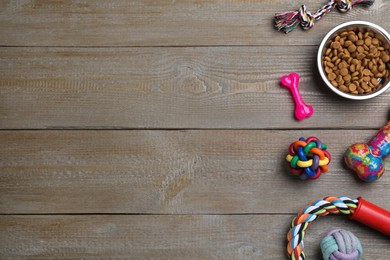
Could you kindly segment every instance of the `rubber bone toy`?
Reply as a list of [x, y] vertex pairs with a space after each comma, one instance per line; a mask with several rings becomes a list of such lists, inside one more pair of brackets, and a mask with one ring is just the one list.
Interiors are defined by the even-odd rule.
[[302, 120], [306, 117], [310, 117], [313, 113], [314, 111], [312, 107], [312, 106], [305, 104], [300, 94], [298, 86], [299, 84], [300, 76], [296, 73], [291, 73], [291, 74], [283, 76], [280, 81], [283, 86], [288, 88], [291, 92], [296, 105], [295, 112], [295, 116], [298, 120]]
[[377, 134], [370, 140], [368, 144], [354, 144], [348, 148], [344, 156], [344, 159], [348, 167], [354, 171], [360, 179], [366, 182], [370, 182], [379, 179], [383, 175], [384, 171], [384, 167], [383, 158], [387, 156], [390, 152], [390, 121], [385, 126], [381, 128]]

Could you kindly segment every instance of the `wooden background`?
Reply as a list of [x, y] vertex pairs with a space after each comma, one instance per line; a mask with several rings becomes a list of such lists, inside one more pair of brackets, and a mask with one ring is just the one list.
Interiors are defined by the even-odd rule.
[[[0, 259], [284, 259], [288, 226], [295, 213], [310, 201], [329, 195], [355, 197], [360, 196], [390, 210], [390, 172], [370, 185], [358, 181], [342, 162], [343, 153], [351, 143], [368, 141], [389, 119], [390, 91], [370, 101], [349, 101], [331, 94], [320, 80], [315, 64], [318, 45], [326, 33], [340, 23], [353, 20], [366, 20], [377, 24], [390, 31], [390, 3], [386, 0], [377, 0], [370, 9], [356, 8], [345, 14], [334, 11], [315, 24], [315, 28], [308, 32], [297, 29], [287, 36], [273, 29], [273, 13], [296, 9], [302, 2], [289, 0], [113, 0], [0, 0]], [[302, 182], [289, 174], [284, 160], [289, 144], [298, 138], [315, 135], [327, 144], [333, 157], [329, 173], [312, 182]], [[336, 227], [343, 227], [355, 233], [363, 244], [365, 259], [389, 259], [389, 238], [340, 216], [320, 218], [307, 233], [305, 243], [308, 259], [320, 259], [319, 242], [328, 231]], [[300, 89], [306, 103], [311, 104], [315, 110], [313, 117], [297, 122], [293, 116], [294, 104], [289, 92], [278, 85], [279, 77], [292, 71], [301, 73]], [[309, 10], [316, 10], [324, 1], [304, 0]]]

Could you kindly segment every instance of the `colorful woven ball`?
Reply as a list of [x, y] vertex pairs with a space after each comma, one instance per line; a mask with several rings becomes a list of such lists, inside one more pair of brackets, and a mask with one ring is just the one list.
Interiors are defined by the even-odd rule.
[[362, 246], [359, 240], [354, 234], [349, 231], [341, 229], [335, 229], [330, 232], [327, 236], [323, 238], [320, 245], [324, 260], [358, 260], [362, 257], [363, 251]]
[[299, 140], [291, 144], [289, 148], [289, 153], [286, 158], [288, 163], [290, 171], [293, 175], [299, 176], [300, 179], [305, 180], [309, 179], [313, 180], [318, 178], [323, 173], [328, 171], [328, 166], [331, 160], [331, 156], [327, 150], [327, 145], [321, 142], [318, 138], [314, 137], [310, 137], [305, 140], [302, 136]]

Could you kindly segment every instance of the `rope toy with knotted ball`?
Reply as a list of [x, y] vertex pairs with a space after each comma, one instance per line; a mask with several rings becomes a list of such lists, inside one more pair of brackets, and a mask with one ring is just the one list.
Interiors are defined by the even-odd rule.
[[363, 251], [362, 246], [359, 240], [352, 232], [342, 229], [335, 229], [328, 233], [326, 237], [323, 238], [320, 244], [324, 260], [358, 260], [362, 257]]
[[296, 217], [292, 220], [290, 229], [287, 235], [288, 244], [287, 245], [287, 254], [290, 260], [305, 260], [306, 258], [303, 250], [304, 248], [304, 244], [303, 240], [305, 236], [306, 230], [310, 227], [311, 223], [321, 216], [325, 216], [330, 214], [345, 215], [349, 216], [350, 219], [355, 220], [372, 228], [379, 231], [388, 236], [390, 236], [390, 212], [378, 206], [367, 201], [360, 197], [352, 199], [347, 197], [336, 197], [330, 196], [320, 200], [314, 201], [299, 211]]
[[302, 136], [299, 140], [293, 143], [289, 147], [289, 153], [286, 158], [290, 171], [294, 175], [298, 176], [303, 180], [311, 179], [312, 180], [317, 179], [324, 172], [328, 172], [328, 165], [331, 160], [331, 156], [327, 150], [327, 145], [321, 142], [318, 138], [314, 137], [310, 137], [305, 140]]
[[297, 11], [292, 11], [275, 14], [275, 26], [278, 31], [282, 31], [288, 33], [293, 30], [300, 24], [303, 29], [307, 30], [313, 27], [315, 21], [320, 20], [320, 18], [333, 9], [337, 7], [339, 11], [344, 13], [352, 9], [352, 7], [356, 5], [360, 5], [369, 6], [373, 4], [375, 0], [329, 0], [328, 3], [314, 13], [307, 11], [306, 5], [301, 5]]

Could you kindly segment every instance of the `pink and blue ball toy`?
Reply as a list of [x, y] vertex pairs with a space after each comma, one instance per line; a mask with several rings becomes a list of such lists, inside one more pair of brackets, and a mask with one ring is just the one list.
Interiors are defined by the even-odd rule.
[[344, 160], [349, 168], [353, 170], [356, 175], [362, 180], [366, 182], [371, 182], [376, 180], [380, 178], [383, 174], [385, 169], [384, 166], [383, 158], [387, 156], [390, 152], [390, 121], [385, 126], [381, 128], [379, 132], [370, 140], [368, 144], [354, 144], [348, 148], [344, 156]]

